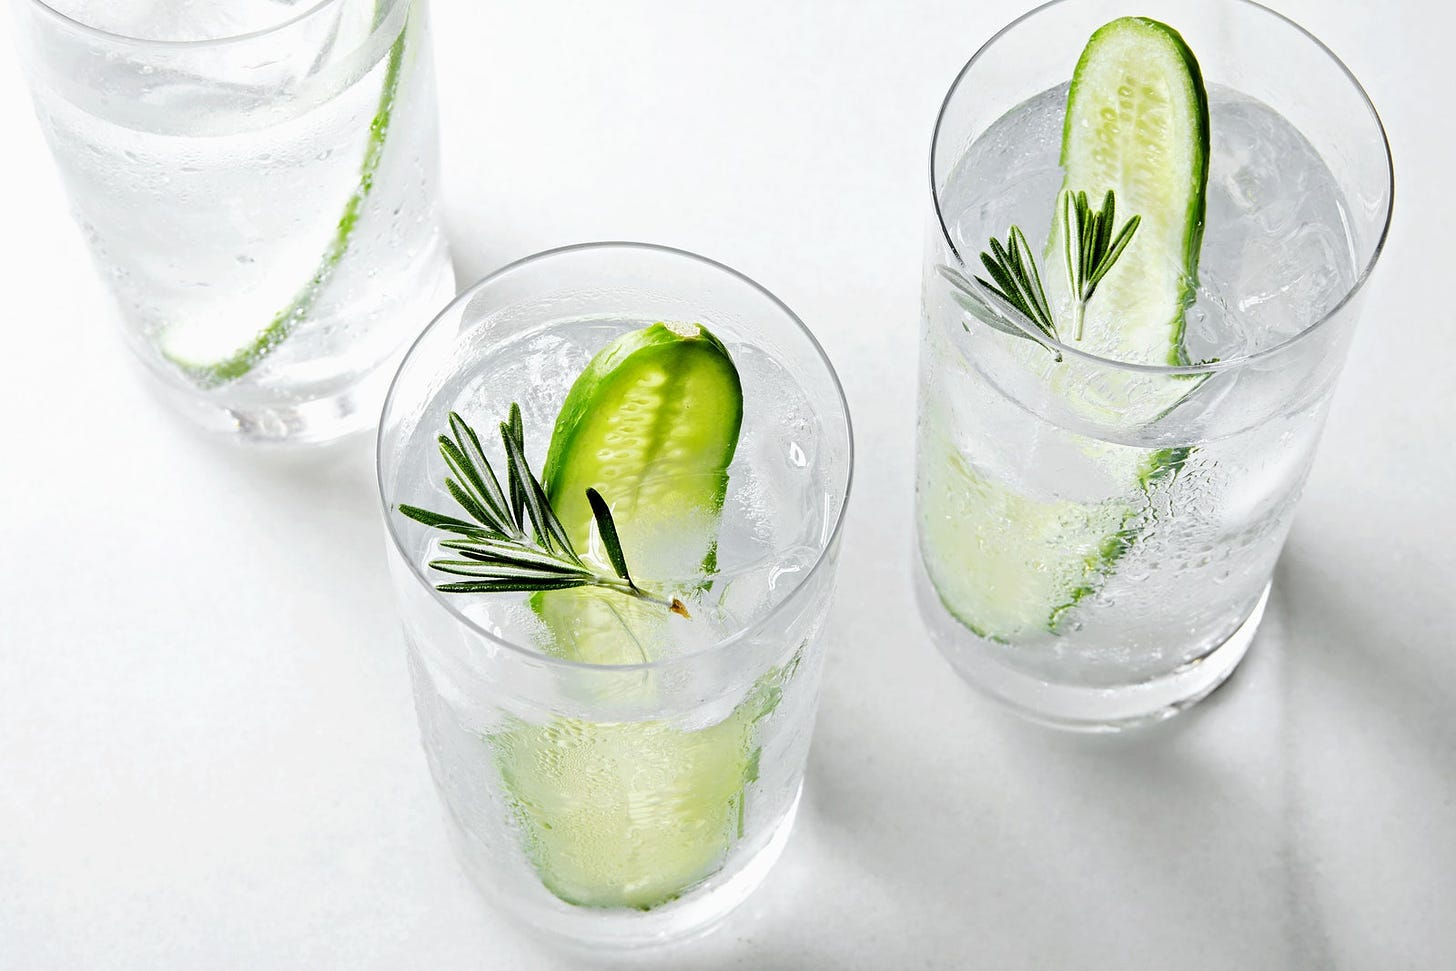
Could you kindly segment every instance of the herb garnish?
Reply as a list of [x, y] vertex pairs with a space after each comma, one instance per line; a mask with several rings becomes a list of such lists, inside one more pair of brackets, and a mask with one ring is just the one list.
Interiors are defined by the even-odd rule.
[[[981, 252], [980, 259], [991, 279], [975, 276], [975, 286], [957, 270], [942, 266], [937, 269], [965, 295], [989, 301], [1004, 314], [1020, 316], [1035, 332], [1009, 324], [984, 308], [961, 303], [994, 330], [1040, 342], [1060, 361], [1062, 357], [1055, 347], [1037, 337], [1036, 332], [1051, 341], [1061, 340], [1029, 242], [1019, 226], [1012, 225], [1005, 243], [992, 236], [988, 251]], [[1068, 288], [1072, 299], [1073, 340], [1082, 340], [1086, 308], [1100, 283], [1122, 255], [1140, 224], [1141, 216], [1133, 216], [1114, 234], [1116, 208], [1114, 191], [1107, 191], [1101, 210], [1092, 210], [1085, 192], [1062, 191], [1057, 204]]]
[[401, 515], [459, 537], [439, 541], [440, 548], [458, 556], [431, 560], [428, 567], [441, 572], [471, 579], [438, 583], [435, 589], [447, 593], [536, 592], [593, 586], [656, 604], [687, 618], [687, 607], [677, 598], [664, 599], [640, 588], [631, 578], [613, 517], [605, 500], [594, 487], [585, 491], [612, 572], [607, 572], [579, 556], [526, 458], [522, 418], [518, 404], [512, 403], [508, 420], [498, 426], [506, 458], [506, 486], [503, 490], [473, 428], [452, 410], [449, 417], [451, 435], [438, 436], [439, 450], [452, 474], [445, 478], [445, 488], [474, 522], [404, 504], [396, 506]]
[[1140, 223], [1142, 216], [1134, 215], [1114, 236], [1115, 194], [1111, 189], [1106, 194], [1101, 211], [1092, 212], [1086, 192], [1063, 191], [1061, 201], [1064, 252], [1069, 289], [1073, 299], [1074, 340], [1082, 340], [1085, 310], [1098, 285], [1123, 253]]

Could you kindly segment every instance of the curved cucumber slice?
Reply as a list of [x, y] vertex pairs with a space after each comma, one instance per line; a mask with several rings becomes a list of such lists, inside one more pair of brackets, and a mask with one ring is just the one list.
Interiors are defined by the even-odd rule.
[[727, 719], [703, 729], [687, 732], [662, 721], [605, 723], [560, 718], [545, 726], [523, 725], [492, 738], [495, 758], [523, 836], [524, 848], [546, 888], [563, 901], [580, 906], [647, 910], [672, 900], [716, 871], [736, 839], [743, 835], [746, 786], [757, 778], [758, 756], [755, 725], [774, 709], [791, 668], [770, 672]]
[[[369, 128], [369, 135], [357, 185], [345, 204], [334, 233], [311, 277], [287, 306], [278, 311], [253, 340], [224, 356], [209, 358], [194, 348], [207, 346], [206, 337], [192, 333], [192, 327], [207, 327], [208, 321], [172, 325], [163, 331], [159, 343], [163, 356], [199, 386], [206, 388], [222, 385], [242, 377], [279, 346], [308, 315], [346, 253], [364, 205], [373, 187], [375, 174], [381, 162], [402, 73], [405, 48], [411, 25], [407, 22], [387, 54], [382, 93]], [[387, 0], [377, 0], [374, 17], [383, 15]]]
[[[954, 446], [943, 417], [929, 416], [922, 433], [919, 483], [920, 546], [926, 569], [943, 605], [959, 621], [979, 636], [1008, 644], [1038, 632], [1057, 632], [1064, 615], [1097, 590], [1141, 532], [1141, 503], [1120, 495], [1097, 504], [1029, 497], [1016, 492], [990, 473], [978, 469]], [[1147, 495], [1178, 472], [1191, 454], [1188, 448], [1172, 448], [1144, 454], [1137, 462], [1136, 489]], [[1103, 455], [1103, 462], [1127, 462], [1122, 458]]]
[[[626, 559], [638, 582], [680, 581], [714, 569], [718, 520], [742, 419], [742, 392], [736, 368], [720, 341], [700, 325], [658, 324], [620, 336], [596, 355], [570, 389], [557, 420], [542, 476], [549, 498], [575, 547], [585, 556], [610, 569], [585, 493], [595, 487], [611, 508]], [[603, 665], [650, 662], [668, 624], [660, 609], [612, 594], [587, 589], [538, 595], [535, 606], [557, 638], [549, 648], [577, 660]]]
[[[530, 858], [547, 889], [567, 903], [596, 907], [649, 909], [671, 900], [716, 871], [742, 829], [745, 789], [757, 775], [756, 723], [773, 709], [781, 676], [775, 671], [725, 721], [691, 732], [665, 722], [599, 723], [559, 718], [544, 726], [521, 723], [490, 740]], [[742, 391], [737, 371], [722, 343], [700, 326], [659, 324], [624, 335], [601, 351], [572, 386], [558, 419], [542, 476], [550, 499], [578, 551], [606, 563], [584, 491], [597, 488], [611, 508], [634, 579], [681, 580], [712, 569], [718, 520], [742, 418]], [[538, 594], [535, 608], [554, 636], [553, 652], [577, 661], [618, 665], [655, 659], [677, 620], [661, 609], [611, 593], [582, 589]]]
[[1080, 598], [1079, 591], [1088, 590], [1110, 549], [1104, 549], [1105, 538], [1118, 535], [1127, 513], [1116, 504], [1092, 506], [1070, 501], [1040, 501], [1019, 495], [972, 466], [938, 426], [924, 431], [920, 492], [921, 539], [927, 570], [947, 611], [979, 636], [1003, 642], [1054, 625], [1057, 614]]
[[625, 557], [639, 579], [680, 580], [713, 565], [717, 523], [742, 420], [742, 393], [738, 372], [722, 343], [702, 326], [658, 323], [620, 337], [597, 354], [570, 389], [557, 420], [542, 477], [549, 497], [576, 547], [608, 566], [584, 491], [594, 486], [607, 502], [618, 525]]
[[[1114, 190], [1121, 217], [1142, 216], [1137, 232], [1087, 308], [1084, 348], [1101, 356], [1143, 364], [1186, 364], [1185, 312], [1195, 296], [1208, 171], [1209, 131], [1207, 99], [1197, 61], [1176, 30], [1146, 18], [1121, 18], [1096, 31], [1081, 56], [1069, 92], [1061, 156], [1066, 191], [1085, 191], [1094, 202]], [[1152, 489], [1182, 469], [1190, 449], [1139, 450], [1083, 440], [1086, 460], [1097, 465], [1100, 478], [1126, 485], [1099, 504], [1027, 497], [978, 469], [953, 445], [951, 417], [930, 413], [923, 432], [920, 492], [922, 556], [941, 600], [955, 617], [980, 636], [1007, 642], [1041, 631], [1056, 632], [1064, 615], [1099, 587], [1141, 532], [1140, 511]], [[1174, 407], [1197, 386], [1198, 380], [1106, 372], [1096, 377], [1108, 387], [1089, 388], [1086, 369], [1061, 364], [1049, 378], [1072, 409], [1098, 421], [1137, 423], [1141, 418], [1106, 402], [1139, 402], [1154, 414]], [[1070, 298], [1063, 275], [1052, 271], [1047, 282], [1054, 304], [1065, 307]], [[1049, 252], [1060, 260], [1060, 220], [1055, 220]]]

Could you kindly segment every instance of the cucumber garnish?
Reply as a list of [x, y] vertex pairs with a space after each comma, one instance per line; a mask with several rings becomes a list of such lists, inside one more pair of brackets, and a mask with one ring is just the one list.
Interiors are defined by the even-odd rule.
[[[1134, 233], [1097, 284], [1096, 300], [1080, 303], [1063, 274], [1045, 273], [1050, 307], [1070, 308], [1079, 346], [1097, 356], [1133, 363], [1171, 365], [1189, 364], [1184, 338], [1186, 309], [1194, 299], [1208, 175], [1209, 131], [1207, 99], [1197, 61], [1176, 30], [1146, 18], [1120, 18], [1096, 31], [1078, 62], [1069, 93], [1061, 156], [1065, 174], [1059, 210], [1082, 193], [1094, 201], [1112, 192], [1120, 212], [1138, 217]], [[946, 609], [979, 636], [1007, 642], [1041, 631], [1057, 631], [1070, 610], [1098, 589], [1141, 532], [1140, 500], [1118, 497], [1099, 503], [1027, 497], [971, 466], [947, 433], [955, 420], [932, 407], [926, 415], [920, 488], [921, 544], [927, 571]], [[1179, 404], [1199, 382], [1178, 377], [1126, 374], [1104, 367], [1100, 396], [1087, 393], [1085, 367], [1056, 364], [1048, 380], [1070, 409], [1095, 421], [1137, 423], [1117, 405], [1136, 400], [1160, 413]], [[1191, 453], [1187, 448], [1148, 450], [1089, 444], [1088, 453], [1114, 482], [1126, 482], [1128, 494], [1146, 496], [1181, 469]], [[1054, 219], [1048, 253], [1065, 251], [1071, 217]], [[1056, 335], [1033, 318], [1041, 334]], [[942, 346], [931, 353], [954, 354]]]
[[1101, 284], [1098, 300], [1090, 306], [1085, 328], [1084, 349], [1118, 361], [1176, 366], [1190, 364], [1184, 343], [1185, 312], [1195, 298], [1204, 219], [1209, 153], [1209, 117], [1206, 93], [1197, 61], [1182, 37], [1169, 26], [1147, 18], [1129, 17], [1110, 22], [1093, 34], [1077, 65], [1068, 96], [1061, 155], [1065, 190], [1099, 198], [1110, 189], [1122, 211], [1142, 217], [1137, 233]]
[[[400, 81], [409, 26], [408, 20], [387, 54], [383, 85], [378, 106], [369, 126], [369, 135], [357, 185], [346, 202], [331, 239], [311, 277], [290, 303], [276, 314], [251, 342], [223, 358], [210, 361], [197, 360], [179, 349], [175, 323], [161, 334], [161, 350], [164, 357], [201, 388], [215, 387], [241, 378], [278, 347], [306, 319], [346, 253], [366, 202], [374, 186], [374, 178], [382, 158]], [[389, 0], [378, 0], [375, 10], [376, 21], [385, 13]]]
[[517, 722], [510, 730], [493, 735], [490, 741], [527, 854], [547, 890], [560, 899], [576, 906], [648, 910], [673, 900], [715, 872], [745, 828], [747, 786], [757, 779], [759, 753], [755, 726], [774, 710], [794, 663], [768, 673], [726, 720], [692, 732], [663, 721], [604, 723], [562, 718], [541, 726]]
[[[650, 909], [672, 900], [716, 871], [743, 830], [746, 790], [757, 774], [756, 724], [775, 706], [785, 673], [774, 671], [723, 722], [689, 731], [663, 721], [603, 723], [560, 718], [541, 726], [519, 722], [490, 740], [529, 857], [547, 889], [565, 902], [590, 907]], [[688, 578], [713, 568], [718, 521], [742, 418], [742, 391], [736, 368], [721, 342], [701, 326], [659, 324], [624, 335], [597, 354], [569, 391], [557, 421], [543, 474], [549, 499], [575, 546], [588, 558], [604, 556], [585, 490], [594, 488], [612, 508], [624, 551], [639, 583]], [[555, 637], [547, 650], [572, 660], [603, 664], [628, 664], [654, 660], [680, 619], [648, 604], [604, 591], [582, 588], [536, 594], [536, 609]]]
[[610, 505], [622, 535], [623, 548], [639, 579], [680, 580], [714, 564], [718, 520], [742, 421], [742, 391], [737, 371], [723, 343], [702, 326], [658, 323], [623, 335], [598, 353], [574, 383], [559, 412], [542, 476], [550, 500], [574, 541], [584, 550], [593, 547], [593, 517], [584, 490], [594, 487]]

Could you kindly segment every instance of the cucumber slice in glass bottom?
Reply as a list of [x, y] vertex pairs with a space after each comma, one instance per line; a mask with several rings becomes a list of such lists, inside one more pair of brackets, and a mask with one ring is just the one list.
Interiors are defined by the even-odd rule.
[[[746, 789], [758, 776], [757, 724], [774, 709], [792, 666], [768, 673], [729, 717], [693, 731], [663, 721], [593, 722], [561, 717], [541, 726], [519, 722], [489, 739], [527, 854], [546, 888], [566, 903], [589, 907], [649, 909], [671, 901], [717, 871], [744, 830]], [[595, 487], [611, 507], [628, 564], [639, 582], [687, 580], [714, 568], [717, 525], [742, 419], [742, 393], [736, 369], [722, 344], [700, 325], [658, 324], [624, 335], [598, 353], [569, 391], [558, 419], [542, 475], [549, 497], [573, 543], [584, 556], [606, 563], [584, 491]], [[596, 664], [631, 664], [657, 660], [683, 618], [616, 594], [582, 588], [538, 594], [532, 601], [554, 640], [543, 647], [554, 655]], [[652, 678], [644, 678], [642, 692], [654, 691]]]
[[543, 726], [521, 723], [489, 740], [528, 856], [547, 890], [563, 901], [577, 906], [647, 910], [671, 901], [713, 874], [745, 830], [745, 789], [757, 778], [758, 760], [755, 725], [772, 711], [792, 667], [766, 675], [749, 697], [722, 722], [691, 732], [662, 721], [607, 723], [561, 718]]

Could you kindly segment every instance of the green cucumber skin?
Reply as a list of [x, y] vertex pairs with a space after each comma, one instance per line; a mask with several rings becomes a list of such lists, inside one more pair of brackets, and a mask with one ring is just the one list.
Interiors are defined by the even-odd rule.
[[633, 355], [656, 348], [702, 349], [720, 358], [732, 371], [731, 383], [738, 391], [738, 400], [730, 418], [732, 445], [726, 449], [724, 472], [731, 461], [742, 419], [741, 384], [726, 347], [705, 326], [691, 325], [697, 332], [686, 336], [661, 321], [649, 326], [623, 334], [597, 353], [575, 381], [564, 401], [555, 424], [543, 473], [549, 489], [551, 480], [559, 478], [568, 453], [580, 437], [580, 430], [589, 411], [594, 392], [622, 368]]
[[[1199, 64], [1191, 49], [1178, 31], [1164, 23], [1146, 17], [1125, 17], [1110, 22], [1094, 32], [1080, 56], [1069, 91], [1064, 123], [1060, 162], [1066, 169], [1078, 136], [1079, 94], [1086, 95], [1086, 86], [1079, 84], [1090, 72], [1096, 59], [1117, 55], [1117, 46], [1149, 42], [1166, 46], [1183, 62], [1188, 83], [1185, 93], [1193, 107], [1195, 142], [1203, 151], [1195, 153], [1193, 185], [1185, 215], [1184, 258], [1185, 277], [1178, 316], [1173, 320], [1167, 365], [1186, 366], [1190, 360], [1184, 345], [1186, 329], [1184, 313], [1196, 298], [1198, 269], [1205, 223], [1210, 135], [1210, 121], [1206, 89]], [[1063, 189], [1087, 189], [1094, 201], [1102, 197], [1108, 187], [1073, 186], [1073, 174], [1069, 171]], [[1124, 209], [1124, 217], [1136, 214]]]
[[[1125, 515], [1121, 528], [1105, 540], [1087, 580], [1072, 591], [1067, 602], [1054, 608], [1048, 618], [1047, 631], [1060, 634], [1063, 618], [1085, 599], [1095, 594], [1102, 584], [1136, 542], [1141, 532], [1137, 525], [1138, 513], [1130, 508]], [[1174, 477], [1184, 468], [1194, 451], [1191, 447], [1180, 446], [1158, 450], [1148, 457], [1139, 477], [1139, 489], [1148, 496], [1156, 486]]]

